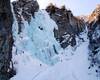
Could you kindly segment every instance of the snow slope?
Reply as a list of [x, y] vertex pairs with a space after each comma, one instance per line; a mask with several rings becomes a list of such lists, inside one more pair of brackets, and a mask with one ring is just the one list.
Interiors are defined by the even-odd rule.
[[45, 64], [44, 64], [40, 61], [36, 59], [33, 59], [31, 55], [28, 55], [31, 53], [27, 53], [27, 52], [23, 54], [19, 54], [13, 57], [14, 61], [15, 66], [14, 64], [16, 71], [17, 69], [17, 75], [12, 78], [11, 80], [31, 80], [39, 74], [44, 71], [45, 71], [45, 70], [48, 66]]
[[89, 71], [88, 69], [89, 65], [88, 56], [88, 46], [89, 42], [87, 38], [87, 33], [83, 32], [80, 37], [84, 39], [84, 42], [82, 42], [77, 36], [77, 45], [74, 47], [69, 46], [64, 50], [59, 50], [60, 54], [53, 57], [59, 57], [59, 62], [52, 66], [47, 65], [44, 63], [36, 59], [31, 56], [31, 53], [26, 52], [23, 54], [14, 55], [13, 60], [14, 62], [15, 60], [15, 66], [17, 70], [17, 75], [12, 78], [11, 80], [98, 80], [94, 71]]
[[[78, 48], [77, 46], [76, 50], [72, 50], [74, 49], [70, 47], [65, 50], [66, 53], [62, 54], [62, 58], [60, 54], [61, 62], [58, 63], [54, 66], [48, 69], [41, 74], [32, 80], [98, 80], [95, 76], [95, 74], [92, 74], [91, 71], [88, 70], [89, 63], [88, 58], [88, 53], [87, 55], [88, 51], [88, 40], [84, 38], [85, 40], [85, 42], [83, 42], [79, 45], [78, 43]], [[85, 36], [87, 35], [83, 36], [83, 37], [87, 37]], [[70, 55], [67, 55], [68, 54]]]

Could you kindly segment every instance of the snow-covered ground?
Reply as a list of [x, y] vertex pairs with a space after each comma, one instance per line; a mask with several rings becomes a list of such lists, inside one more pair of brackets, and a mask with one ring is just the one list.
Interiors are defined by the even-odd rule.
[[[44, 11], [40, 11], [36, 13], [35, 18], [34, 20], [33, 17], [29, 25], [28, 22], [27, 22], [23, 20], [23, 28], [21, 33], [19, 35], [18, 32], [18, 28], [16, 20], [13, 26], [13, 34], [15, 42], [14, 41], [13, 54], [13, 60], [15, 68], [17, 72], [17, 74], [10, 80], [97, 80], [95, 72], [88, 69], [90, 62], [89, 64], [88, 57], [88, 53], [89, 51], [88, 46], [89, 42], [87, 38], [87, 32], [84, 32], [80, 34], [81, 38], [85, 39], [84, 40], [84, 42], [82, 41], [77, 37], [77, 45], [74, 47], [68, 46], [65, 50], [61, 49], [61, 48], [58, 43], [55, 39], [53, 33], [53, 29], [58, 27], [57, 26], [56, 23], [52, 20], [50, 18], [48, 14]], [[54, 51], [54, 47], [55, 45], [56, 52]], [[51, 65], [52, 64], [54, 65]]]
[[60, 52], [62, 53], [58, 55], [60, 59], [60, 61], [54, 65], [53, 66], [49, 66], [40, 61], [36, 59], [32, 58], [32, 56], [27, 53], [27, 52], [23, 54], [21, 54], [14, 56], [14, 60], [16, 65], [15, 66], [17, 69], [17, 75], [10, 80], [99, 80], [96, 78], [96, 74], [91, 72], [91, 71], [88, 70], [89, 65], [88, 56], [88, 44], [89, 44], [88, 40], [86, 36], [86, 34], [82, 34], [85, 40], [86, 41], [82, 42], [78, 40], [79, 41], [78, 43], [78, 47], [77, 45], [75, 50], [74, 48], [76, 47], [73, 48], [69, 46], [66, 50]]

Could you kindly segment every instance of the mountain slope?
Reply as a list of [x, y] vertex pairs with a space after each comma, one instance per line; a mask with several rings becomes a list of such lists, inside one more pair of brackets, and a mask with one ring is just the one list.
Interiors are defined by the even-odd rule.
[[97, 67], [96, 73], [97, 72], [99, 76], [100, 74], [100, 5], [97, 5], [96, 9], [92, 12], [93, 13], [89, 15], [88, 22], [87, 21], [88, 25], [88, 34], [90, 43], [89, 41], [90, 44], [89, 45], [90, 52], [89, 55], [90, 57], [89, 58], [91, 62], [91, 67]]
[[[38, 4], [36, 0], [13, 0], [15, 1], [11, 3], [12, 11], [10, 7], [10, 1], [8, 4], [9, 7], [5, 8], [4, 9], [0, 7], [0, 12], [1, 10], [0, 17], [0, 41], [0, 54], [2, 54], [0, 57], [0, 80], [9, 80], [9, 78], [11, 78], [10, 80], [99, 80], [100, 78], [100, 48], [100, 43], [99, 45], [100, 39], [100, 34], [99, 36], [100, 30], [100, 15], [99, 13], [100, 9], [98, 6], [89, 17], [84, 20], [86, 18], [76, 17], [75, 17], [71, 11], [66, 9], [64, 5], [60, 8], [56, 7], [55, 5], [51, 4], [45, 9], [47, 10], [40, 10]], [[1, 64], [3, 60], [3, 68]], [[6, 33], [6, 39], [5, 36], [3, 33]], [[2, 3], [0, 3], [1, 6], [3, 7]], [[3, 4], [6, 6], [6, 3]], [[14, 21], [13, 23], [13, 19], [14, 17]], [[3, 47], [2, 45], [1, 43], [3, 43]], [[4, 1], [6, 0], [1, 0]], [[6, 12], [1, 12], [4, 11]], [[11, 13], [12, 15], [9, 14]], [[4, 77], [1, 76], [3, 75]]]

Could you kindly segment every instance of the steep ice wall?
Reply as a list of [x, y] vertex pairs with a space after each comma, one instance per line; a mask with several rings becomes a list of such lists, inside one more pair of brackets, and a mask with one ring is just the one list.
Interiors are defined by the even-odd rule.
[[16, 48], [16, 49], [14, 53], [19, 54], [21, 54], [27, 52], [31, 53], [32, 56], [39, 59], [44, 62], [48, 64], [53, 64], [57, 61], [51, 57], [53, 57], [53, 56], [58, 54], [59, 52], [57, 51], [61, 49], [59, 43], [55, 40], [53, 32], [54, 27], [57, 28], [57, 26], [55, 22], [51, 19], [50, 18], [47, 12], [43, 10], [41, 10], [35, 13], [35, 18], [31, 17], [31, 20], [29, 24], [28, 22], [24, 20], [24, 19], [23, 17], [22, 23], [23, 27], [22, 25], [22, 31], [19, 35], [18, 32], [18, 27], [19, 29], [17, 21], [14, 22], [13, 27], [14, 44], [14, 48]]

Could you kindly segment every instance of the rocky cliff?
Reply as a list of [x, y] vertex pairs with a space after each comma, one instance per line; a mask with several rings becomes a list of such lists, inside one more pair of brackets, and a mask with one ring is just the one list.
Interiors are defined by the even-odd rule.
[[91, 65], [92, 67], [97, 66], [99, 69], [97, 70], [100, 70], [100, 9], [100, 5], [97, 5], [96, 9], [88, 16], [88, 23], [87, 21], [88, 25], [88, 35], [90, 42], [89, 49], [90, 47], [90, 59], [92, 64]]
[[11, 60], [12, 56], [12, 47], [13, 43], [12, 30], [13, 18], [10, 5], [10, 0], [0, 0], [0, 80], [8, 80], [9, 78], [13, 76], [13, 72], [14, 72], [12, 68], [13, 66], [10, 67], [10, 66], [12, 62]]
[[66, 6], [61, 6], [63, 7], [59, 8], [52, 4], [50, 4], [47, 8], [46, 10], [49, 14], [51, 18], [55, 21], [58, 26], [58, 29], [54, 29], [54, 35], [55, 37], [60, 43], [63, 48], [66, 48], [68, 45], [75, 46], [76, 44], [75, 36], [78, 36], [80, 33], [81, 32], [85, 29], [85, 26], [84, 21], [83, 21], [80, 19], [76, 17], [72, 14], [71, 10], [68, 10], [64, 7]]

